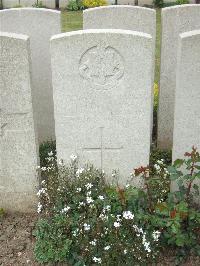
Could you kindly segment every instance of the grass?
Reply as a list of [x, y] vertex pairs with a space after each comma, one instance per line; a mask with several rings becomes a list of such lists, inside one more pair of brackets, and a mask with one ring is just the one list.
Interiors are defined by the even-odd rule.
[[62, 28], [62, 32], [64, 32], [78, 30], [82, 29], [83, 21], [82, 11], [63, 11], [62, 13], [61, 22]]
[[[82, 11], [62, 11], [62, 32], [64, 32], [78, 30], [82, 29], [83, 22], [83, 18]], [[156, 10], [157, 14], [157, 35], [156, 40], [155, 67], [155, 82], [157, 83], [159, 82], [160, 72], [160, 56], [161, 36], [161, 13], [160, 9], [158, 9]]]

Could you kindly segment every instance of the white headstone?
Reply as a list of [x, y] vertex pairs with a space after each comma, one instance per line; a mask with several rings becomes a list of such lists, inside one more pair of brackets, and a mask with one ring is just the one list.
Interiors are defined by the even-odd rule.
[[147, 33], [151, 35], [153, 39], [152, 54], [153, 65], [152, 68], [152, 109], [151, 114], [152, 112], [152, 118], [151, 127], [153, 127], [153, 102], [154, 74], [155, 60], [154, 56], [155, 52], [156, 28], [156, 14], [155, 10], [148, 8], [136, 6], [124, 5], [114, 5], [112, 6], [106, 6], [94, 8], [87, 9], [83, 11], [83, 29], [121, 29], [130, 30]]
[[57, 147], [58, 157], [63, 159], [67, 164], [71, 154], [78, 154], [81, 164], [89, 162], [102, 169], [107, 173], [111, 175], [112, 170], [119, 169], [121, 176], [120, 182], [124, 183], [134, 168], [149, 164], [151, 105], [152, 48], [152, 39], [150, 35], [144, 33], [121, 30], [89, 30], [66, 33], [52, 37], [51, 46], [53, 78], [54, 101]]
[[155, 42], [156, 30], [156, 13], [153, 9], [135, 6], [125, 5], [113, 5], [111, 6], [105, 6], [87, 9], [83, 11], [83, 29], [121, 29], [137, 31], [147, 33], [151, 35]]
[[0, 33], [0, 119], [0, 206], [7, 210], [16, 211], [24, 211], [29, 212], [35, 210], [36, 198], [36, 186], [38, 186], [38, 182], [36, 172], [36, 168], [38, 164], [37, 155], [37, 145], [34, 124], [32, 104], [31, 86], [30, 81], [30, 52], [29, 41], [28, 36], [8, 33]]
[[194, 30], [200, 28], [200, 5], [181, 5], [162, 9], [162, 39], [161, 62], [160, 92], [159, 100], [158, 123], [158, 147], [162, 149], [171, 149], [173, 142], [173, 135], [174, 113], [174, 103], [176, 84], [177, 51], [178, 45], [178, 40], [179, 34], [188, 31]]
[[35, 8], [18, 8], [14, 9], [4, 10], [0, 11], [0, 30], [3, 31], [25, 34], [30, 37], [32, 67], [33, 101], [33, 106], [37, 124], [39, 141], [43, 141], [49, 138], [55, 138], [54, 118], [53, 101], [52, 90], [51, 71], [50, 60], [49, 41], [52, 35], [56, 34], [61, 32], [60, 27], [60, 12], [51, 10]]
[[[194, 31], [186, 32], [180, 35], [179, 40], [179, 44], [177, 66], [177, 76], [176, 83], [175, 104], [174, 125], [173, 146], [173, 160], [184, 157], [185, 152], [192, 152], [192, 146], [197, 147], [200, 152], [200, 30], [196, 30]], [[173, 188], [176, 188], [175, 183]]]

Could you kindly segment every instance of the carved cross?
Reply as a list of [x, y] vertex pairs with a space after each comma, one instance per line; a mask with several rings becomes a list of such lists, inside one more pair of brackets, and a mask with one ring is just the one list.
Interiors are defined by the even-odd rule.
[[114, 151], [118, 150], [122, 150], [123, 148], [123, 146], [119, 147], [108, 147], [104, 146], [103, 139], [103, 133], [104, 127], [103, 127], [98, 128], [100, 129], [100, 143], [99, 147], [87, 147], [83, 148], [83, 150], [88, 151], [100, 151], [101, 155], [101, 171], [103, 171], [103, 152], [106, 150]]

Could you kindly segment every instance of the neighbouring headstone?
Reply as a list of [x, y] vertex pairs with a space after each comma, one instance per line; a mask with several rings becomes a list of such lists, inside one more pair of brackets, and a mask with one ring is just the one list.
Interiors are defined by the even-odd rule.
[[[173, 146], [173, 160], [184, 157], [185, 152], [192, 152], [192, 146], [197, 147], [200, 152], [200, 30], [196, 30], [194, 31], [186, 32], [180, 35], [179, 40], [179, 44], [177, 66], [177, 76], [176, 83], [175, 104], [174, 125]], [[176, 188], [175, 183], [172, 188], [174, 189]]]
[[18, 8], [14, 9], [4, 10], [0, 11], [0, 31], [3, 31], [17, 33], [28, 35], [30, 38], [31, 55], [32, 65], [33, 102], [33, 106], [37, 125], [39, 142], [52, 138], [53, 139], [55, 138], [54, 117], [53, 103], [52, 86], [51, 69], [49, 43], [51, 36], [61, 32], [60, 25], [60, 12], [51, 10], [35, 8]]
[[87, 9], [83, 11], [83, 29], [121, 29], [137, 31], [146, 33], [151, 34], [155, 42], [156, 30], [156, 14], [155, 10], [143, 7], [124, 5], [114, 5], [110, 6], [105, 6]]
[[155, 52], [156, 28], [156, 14], [155, 10], [148, 8], [136, 6], [124, 5], [114, 5], [112, 6], [107, 6], [87, 9], [83, 11], [83, 29], [121, 29], [137, 31], [146, 33], [151, 35], [153, 39], [152, 54], [153, 65], [152, 68], [152, 110], [152, 121], [151, 123], [153, 128], [153, 99], [154, 77], [154, 72], [155, 60], [154, 56]]
[[121, 176], [120, 183], [125, 183], [133, 169], [142, 165], [146, 166], [149, 162], [151, 119], [151, 88], [152, 66], [152, 37], [144, 33], [122, 30], [87, 30], [61, 34], [53, 37], [51, 43], [55, 118], [57, 149], [58, 157], [63, 159], [65, 163], [69, 163], [71, 154], [77, 154], [82, 164], [89, 162], [102, 169], [107, 173], [111, 175], [112, 170], [119, 169]]
[[31, 86], [30, 79], [30, 49], [28, 36], [1, 32], [0, 35], [0, 117], [0, 207], [10, 211], [22, 211], [29, 212], [34, 210], [37, 199], [36, 198], [36, 188], [38, 185], [36, 170], [38, 164], [37, 149], [38, 151], [35, 131], [32, 104]]
[[200, 28], [200, 5], [182, 5], [173, 7], [165, 8], [162, 11], [162, 33], [161, 66], [160, 89], [159, 103], [158, 118], [158, 147], [161, 149], [171, 149], [173, 144], [173, 135], [174, 113], [174, 104], [176, 85], [176, 78], [177, 56], [178, 38], [180, 33], [187, 32], [187, 31], [196, 30]]

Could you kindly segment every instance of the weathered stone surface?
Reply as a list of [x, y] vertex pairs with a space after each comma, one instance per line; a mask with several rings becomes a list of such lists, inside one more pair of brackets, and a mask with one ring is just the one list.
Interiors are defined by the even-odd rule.
[[164, 149], [172, 149], [174, 114], [174, 103], [176, 84], [176, 77], [177, 55], [178, 40], [179, 34], [188, 31], [194, 30], [200, 28], [200, 5], [181, 5], [183, 6], [178, 6], [166, 8], [162, 9], [162, 39], [161, 62], [161, 67], [160, 90], [159, 102], [158, 121], [158, 144], [159, 148]]
[[119, 169], [121, 174], [119, 181], [125, 183], [129, 175], [135, 167], [148, 164], [149, 160], [150, 137], [151, 99], [152, 55], [152, 39], [150, 35], [144, 33], [121, 30], [89, 30], [67, 33], [55, 36], [52, 39], [51, 44], [55, 115], [57, 147], [58, 157], [69, 163], [71, 154], [78, 154], [81, 164], [89, 162], [103, 169], [110, 175], [113, 169]]
[[8, 33], [0, 33], [0, 206], [7, 210], [18, 211], [32, 211], [36, 203], [36, 187], [38, 183], [36, 172], [36, 168], [38, 164], [37, 151], [37, 146], [34, 123], [32, 104], [31, 86], [30, 79], [30, 52], [29, 41], [28, 36]]
[[155, 41], [156, 29], [156, 14], [155, 10], [147, 8], [124, 5], [108, 6], [86, 9], [83, 13], [83, 29], [121, 29], [137, 31], [147, 33], [151, 35]]
[[[177, 65], [177, 74], [176, 85], [175, 104], [174, 125], [173, 146], [173, 160], [184, 157], [185, 152], [191, 152], [193, 146], [197, 147], [200, 151], [200, 30], [196, 30], [194, 31], [186, 32], [181, 34], [179, 38], [178, 56]], [[174, 183], [172, 187], [174, 189], [176, 189], [176, 184]], [[198, 199], [200, 204], [200, 196]]]
[[[153, 45], [152, 49], [153, 57], [152, 55], [153, 60], [152, 71], [152, 121], [153, 121], [153, 98], [154, 70], [155, 64], [154, 55], [155, 51], [156, 29], [156, 13], [153, 9], [135, 6], [125, 5], [115, 5], [113, 6], [108, 6], [93, 8], [88, 9], [83, 11], [83, 29], [121, 29], [130, 30], [147, 33], [151, 35], [153, 39]], [[151, 123], [153, 128], [153, 122]]]
[[49, 41], [52, 35], [60, 33], [60, 12], [45, 9], [33, 8], [18, 8], [14, 9], [4, 10], [0, 11], [0, 30], [3, 31], [25, 34], [30, 37], [32, 67], [33, 106], [37, 124], [39, 141], [43, 141], [49, 138], [54, 138], [55, 136], [54, 122], [53, 99], [52, 92], [51, 69], [50, 62]]

